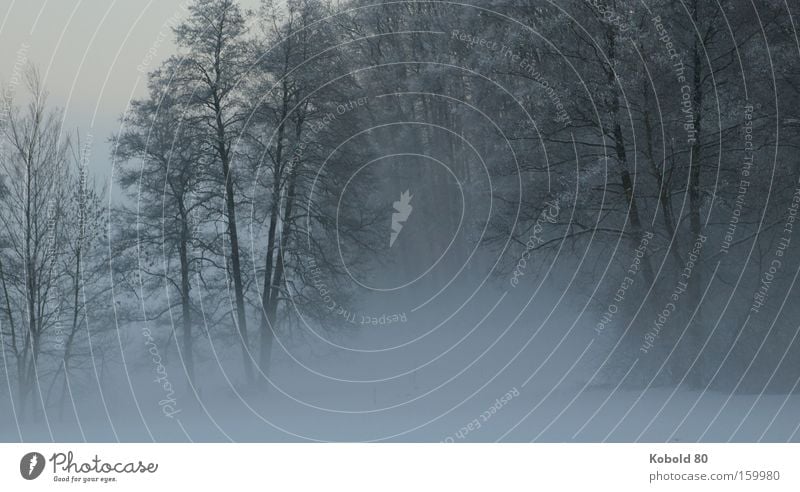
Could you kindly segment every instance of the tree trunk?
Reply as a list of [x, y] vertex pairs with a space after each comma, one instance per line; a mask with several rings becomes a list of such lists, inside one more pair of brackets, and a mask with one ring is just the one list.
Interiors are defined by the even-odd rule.
[[222, 110], [219, 98], [215, 96], [214, 104], [216, 123], [218, 152], [222, 163], [225, 194], [226, 210], [230, 243], [230, 255], [236, 307], [236, 324], [240, 338], [244, 370], [245, 379], [248, 384], [253, 384], [253, 371], [249, 349], [249, 345], [241, 268], [235, 204], [234, 178], [231, 171], [230, 153], [226, 141], [224, 124], [222, 120]]
[[260, 344], [259, 367], [264, 376], [268, 375], [274, 332], [272, 324], [274, 317], [270, 317], [268, 313], [272, 297], [272, 290], [273, 264], [274, 260], [277, 222], [279, 206], [279, 182], [276, 177], [275, 185], [273, 191], [272, 208], [270, 212], [270, 221], [267, 242], [267, 248], [262, 296], [262, 317], [260, 335]]
[[181, 276], [181, 294], [182, 316], [182, 348], [187, 377], [190, 386], [194, 386], [194, 362], [192, 340], [192, 328], [190, 298], [189, 265], [188, 252], [188, 228], [187, 219], [184, 213], [182, 213], [182, 224], [181, 237], [179, 249]]
[[[633, 232], [629, 242], [632, 249], [637, 249], [643, 235], [643, 230], [640, 218], [638, 204], [634, 192], [633, 179], [628, 168], [627, 154], [625, 146], [625, 142], [619, 118], [620, 103], [619, 98], [619, 92], [616, 87], [616, 78], [613, 64], [615, 57], [616, 29], [610, 26], [607, 33], [609, 45], [609, 59], [612, 64], [608, 74], [609, 89], [614, 92], [611, 103], [613, 122], [613, 138], [623, 191], [628, 209], [628, 221]], [[648, 285], [653, 285], [655, 278], [649, 257], [645, 256], [642, 260], [643, 274]]]
[[[694, 91], [693, 102], [695, 139], [692, 143], [690, 157], [690, 174], [689, 191], [691, 242], [693, 243], [703, 232], [701, 217], [702, 199], [701, 195], [702, 135], [701, 131], [703, 104], [702, 69], [701, 50], [705, 49], [701, 44], [701, 40], [695, 37], [693, 49], [693, 86]], [[696, 312], [693, 320], [688, 329], [687, 346], [686, 366], [683, 373], [687, 372], [692, 361], [697, 360], [687, 380], [692, 388], [700, 388], [705, 386], [704, 365], [700, 349], [705, 341], [705, 330], [703, 324], [702, 305], [700, 299], [704, 276], [698, 263], [693, 273], [687, 289], [689, 297], [691, 307], [696, 307]], [[695, 25], [699, 25], [699, 10], [698, 1], [694, 0], [693, 17]]]
[[[260, 335], [259, 367], [264, 377], [268, 376], [273, 342], [275, 334], [274, 327], [275, 318], [274, 313], [270, 314], [274, 295], [273, 289], [274, 283], [273, 278], [276, 247], [277, 224], [280, 211], [283, 170], [284, 139], [286, 130], [286, 119], [289, 109], [289, 89], [284, 75], [282, 86], [282, 101], [280, 121], [277, 133], [276, 150], [273, 165], [273, 185], [269, 227], [268, 233], [262, 299], [262, 317]], [[284, 74], [288, 69], [288, 57], [284, 61]], [[280, 265], [282, 251], [278, 250], [278, 262]]]
[[272, 338], [274, 334], [272, 327], [277, 323], [277, 313], [280, 297], [280, 290], [283, 284], [284, 278], [285, 266], [284, 257], [290, 232], [290, 224], [294, 198], [295, 198], [297, 174], [297, 166], [300, 165], [295, 162], [290, 173], [282, 224], [281, 238], [278, 246], [274, 278], [270, 290], [269, 303], [267, 307], [266, 317], [270, 327], [270, 334], [269, 343], [264, 354], [265, 369], [268, 370], [270, 361], [272, 342]]

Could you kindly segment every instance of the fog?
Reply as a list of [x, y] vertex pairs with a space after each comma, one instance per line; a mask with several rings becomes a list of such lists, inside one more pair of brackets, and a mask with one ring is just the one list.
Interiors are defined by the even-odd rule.
[[667, 2], [517, 2], [267, 2], [224, 0], [11, 3], [0, 21], [0, 68], [4, 99], [0, 153], [0, 440], [9, 442], [338, 441], [473, 442], [797, 442], [800, 423], [797, 276], [800, 272], [794, 226], [800, 204], [798, 55], [800, 51], [787, 3], [698, 2], [687, 8]]

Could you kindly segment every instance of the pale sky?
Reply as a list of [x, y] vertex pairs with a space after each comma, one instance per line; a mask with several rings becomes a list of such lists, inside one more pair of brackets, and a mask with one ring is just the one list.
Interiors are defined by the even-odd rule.
[[[145, 92], [147, 77], [136, 68], [148, 60], [148, 68], [155, 67], [174, 50], [171, 31], [165, 24], [175, 16], [182, 17], [186, 13], [182, 6], [186, 0], [4, 0], [0, 10], [0, 82], [7, 87], [14, 71], [25, 59], [39, 68], [50, 95], [50, 104], [60, 106], [65, 112], [65, 129], [79, 130], [83, 138], [91, 134], [93, 143], [90, 167], [101, 180], [110, 176], [109, 137], [118, 127], [118, 119], [131, 97], [141, 97]], [[245, 0], [240, 3], [247, 8], [256, 8], [259, 0]], [[17, 86], [15, 91], [20, 92], [25, 88]]]

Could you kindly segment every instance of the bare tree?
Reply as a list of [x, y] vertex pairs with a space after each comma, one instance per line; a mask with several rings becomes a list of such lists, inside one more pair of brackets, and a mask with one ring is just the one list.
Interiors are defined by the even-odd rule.
[[[135, 206], [122, 209], [120, 213], [131, 218], [139, 226], [128, 236], [129, 246], [139, 249], [149, 259], [140, 267], [141, 273], [155, 281], [147, 284], [155, 296], [154, 317], [171, 315], [174, 303], [180, 306], [182, 357], [190, 384], [194, 382], [193, 311], [190, 277], [197, 268], [196, 263], [201, 260], [192, 253], [198, 239], [198, 211], [207, 201], [208, 191], [200, 188], [206, 175], [203, 158], [203, 147], [199, 145], [195, 122], [187, 119], [187, 96], [170, 85], [173, 73], [168, 63], [164, 69], [151, 73], [149, 99], [132, 101], [131, 108], [125, 118], [125, 131], [115, 138], [117, 156], [120, 161], [119, 182], [135, 202]], [[164, 292], [176, 292], [178, 301], [165, 306], [158, 301]], [[178, 260], [177, 270], [171, 266], [176, 255]]]
[[4, 101], [9, 109], [7, 124], [2, 133], [9, 151], [0, 165], [4, 190], [0, 198], [0, 235], [2, 239], [2, 284], [8, 331], [3, 332], [4, 345], [16, 359], [17, 380], [21, 415], [26, 413], [26, 402], [31, 401], [36, 416], [43, 409], [44, 399], [40, 383], [45, 375], [44, 366], [40, 365], [40, 356], [57, 344], [58, 318], [63, 302], [57, 288], [64, 274], [58, 267], [60, 253], [59, 244], [63, 238], [68, 176], [68, 142], [61, 130], [61, 112], [47, 109], [47, 94], [35, 69], [29, 68], [25, 78], [30, 100], [23, 108], [16, 107], [13, 101]]
[[245, 83], [250, 57], [245, 42], [246, 28], [242, 11], [234, 0], [198, 0], [189, 7], [189, 18], [174, 29], [179, 46], [187, 51], [181, 64], [183, 71], [178, 77], [192, 94], [199, 125], [210, 130], [205, 137], [208, 148], [213, 149], [220, 166], [218, 182], [223, 188], [229, 243], [230, 273], [233, 279], [235, 302], [235, 322], [240, 337], [245, 378], [249, 382], [253, 382], [253, 371], [249, 349], [245, 293], [237, 219], [237, 178], [234, 166], [234, 144], [241, 136], [241, 127], [246, 116], [241, 98], [241, 85]]

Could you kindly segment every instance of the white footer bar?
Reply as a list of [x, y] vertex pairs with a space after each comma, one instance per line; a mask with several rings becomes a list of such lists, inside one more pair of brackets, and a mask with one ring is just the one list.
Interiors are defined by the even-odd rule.
[[72, 490], [136, 491], [147, 490], [205, 490], [356, 491], [577, 490], [579, 486], [595, 490], [633, 491], [648, 490], [744, 490], [767, 491], [800, 490], [800, 444], [295, 444], [29, 444], [0, 444], [0, 482], [3, 491]]

